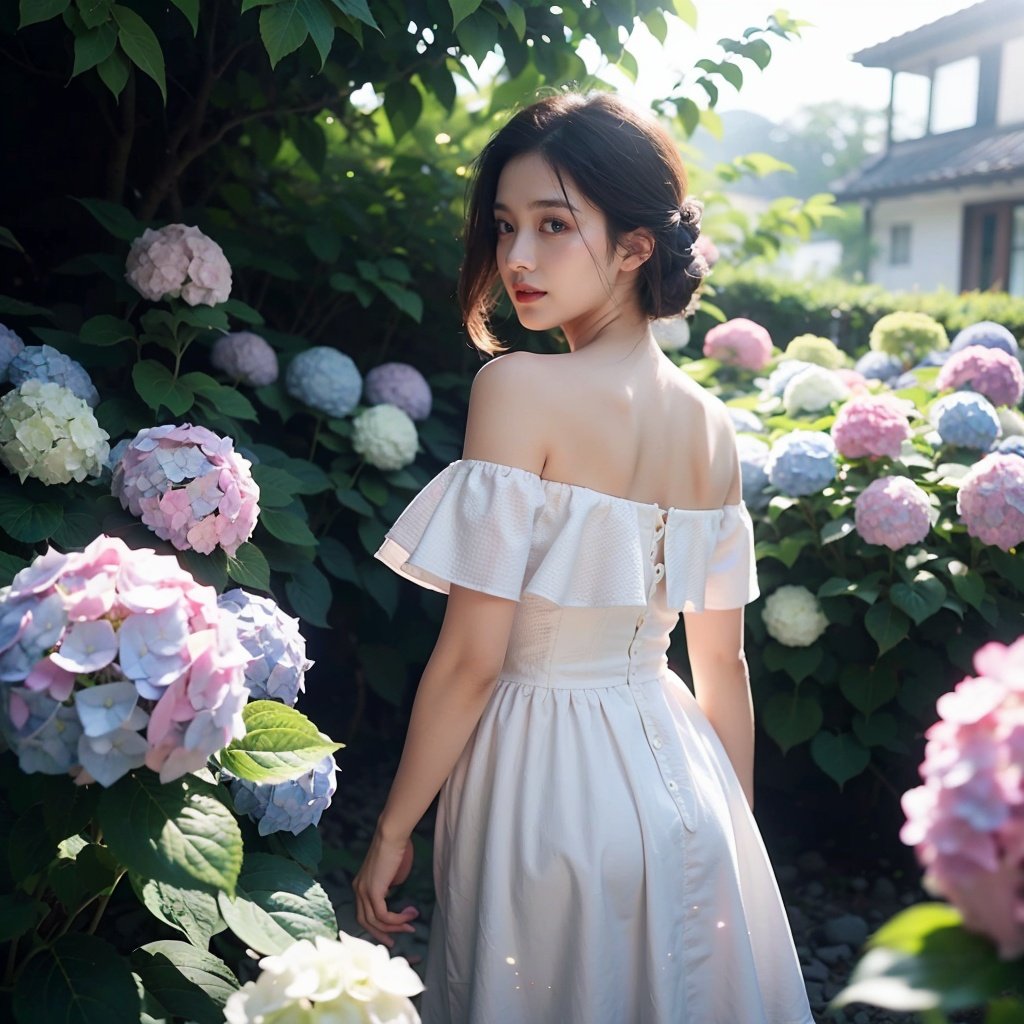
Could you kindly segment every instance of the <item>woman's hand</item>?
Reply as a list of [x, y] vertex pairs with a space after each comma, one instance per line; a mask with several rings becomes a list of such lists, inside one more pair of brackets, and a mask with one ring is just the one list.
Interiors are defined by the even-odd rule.
[[380, 942], [389, 947], [394, 946], [394, 940], [389, 933], [400, 932], [415, 932], [410, 922], [418, 916], [418, 910], [410, 906], [398, 912], [389, 911], [386, 902], [387, 891], [392, 887], [405, 881], [411, 870], [413, 859], [413, 845], [410, 837], [403, 842], [383, 839], [378, 830], [374, 835], [362, 866], [353, 881], [356, 905], [356, 917], [360, 925]]

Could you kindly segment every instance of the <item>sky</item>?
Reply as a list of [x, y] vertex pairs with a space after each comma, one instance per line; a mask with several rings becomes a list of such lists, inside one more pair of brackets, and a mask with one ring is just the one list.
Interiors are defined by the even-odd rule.
[[[740, 66], [751, 69], [741, 93], [726, 84], [721, 90], [717, 111], [749, 109], [777, 121], [784, 121], [809, 101], [839, 99], [876, 109], [887, 107], [890, 75], [885, 69], [864, 68], [850, 60], [854, 52], [967, 7], [975, 0], [789, 0], [695, 0], [699, 15], [697, 32], [672, 17], [664, 49], [642, 25], [635, 30], [628, 48], [637, 56], [641, 72], [635, 87], [624, 77], [614, 81], [625, 95], [645, 104], [673, 87], [680, 71], [692, 66], [699, 58], [721, 56], [715, 42], [726, 35], [737, 39], [748, 25], [764, 24], [770, 14], [782, 6], [792, 16], [814, 24], [801, 30], [801, 38], [787, 42], [775, 36], [773, 60], [763, 73], [745, 59]], [[590, 67], [592, 55], [580, 50]]]

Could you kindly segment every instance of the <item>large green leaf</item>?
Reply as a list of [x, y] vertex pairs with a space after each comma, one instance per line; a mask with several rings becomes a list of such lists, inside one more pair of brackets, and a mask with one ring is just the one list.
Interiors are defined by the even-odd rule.
[[348, 15], [378, 31], [383, 33], [370, 11], [367, 0], [331, 0], [337, 8]]
[[811, 742], [811, 755], [816, 764], [842, 788], [845, 782], [859, 774], [866, 768], [870, 760], [870, 753], [856, 738], [853, 734], [848, 732], [837, 734], [828, 731], [818, 732]]
[[14, 540], [26, 543], [35, 543], [51, 537], [61, 525], [63, 514], [61, 506], [50, 502], [33, 501], [20, 493], [0, 493], [0, 527]]
[[396, 78], [385, 88], [384, 109], [396, 141], [410, 131], [419, 120], [423, 107], [423, 99], [421, 93], [412, 82], [404, 78]]
[[299, 9], [299, 0], [281, 0], [272, 6], [264, 7], [261, 11], [259, 20], [261, 37], [269, 57], [272, 69], [285, 56], [297, 50], [308, 37], [309, 31]]
[[333, 599], [330, 584], [325, 575], [312, 564], [306, 564], [295, 570], [291, 578], [285, 583], [285, 591], [295, 613], [305, 621], [322, 628], [330, 628], [326, 617]]
[[20, 0], [20, 17], [18, 28], [22, 29], [30, 25], [42, 22], [60, 15], [69, 6], [70, 0]]
[[19, 891], [9, 894], [0, 894], [0, 942], [6, 942], [34, 929], [50, 911], [49, 906], [24, 892]]
[[866, 715], [870, 715], [895, 697], [899, 686], [895, 671], [887, 665], [849, 663], [842, 669], [839, 681], [840, 689], [851, 705]]
[[175, 416], [181, 416], [191, 408], [194, 402], [194, 392], [182, 380], [176, 379], [169, 369], [155, 360], [148, 359], [140, 361], [133, 366], [132, 375], [136, 390], [145, 403], [156, 413], [163, 405]]
[[215, 897], [211, 893], [201, 892], [193, 888], [186, 889], [130, 874], [130, 881], [138, 897], [155, 917], [184, 934], [195, 947], [205, 950], [209, 947], [210, 938], [226, 927], [221, 917]]
[[881, 600], [874, 604], [867, 612], [864, 620], [866, 629], [878, 645], [880, 655], [895, 646], [908, 635], [910, 623], [909, 617], [887, 600]]
[[330, 15], [321, 0], [298, 0], [298, 9], [312, 39], [321, 59], [321, 64], [318, 70], [322, 71], [331, 49], [335, 27]]
[[113, 16], [118, 26], [118, 39], [122, 50], [133, 63], [156, 83], [166, 104], [167, 100], [166, 77], [163, 53], [156, 35], [153, 30], [143, 18], [129, 7], [115, 3], [112, 7]]
[[313, 939], [317, 936], [336, 939], [339, 932], [336, 916], [326, 891], [290, 859], [267, 854], [247, 853], [235, 900], [223, 893], [218, 896], [221, 912], [230, 929], [246, 944], [259, 953], [280, 954], [299, 939]]
[[942, 583], [930, 573], [920, 572], [911, 584], [901, 582], [893, 585], [889, 596], [893, 605], [907, 614], [919, 625], [941, 608], [947, 593]]
[[147, 770], [140, 770], [129, 774], [101, 794], [98, 817], [107, 843], [118, 860], [137, 874], [182, 887], [233, 893], [242, 861], [242, 839], [236, 818], [221, 800], [216, 787], [190, 775], [161, 784], [157, 775]]
[[90, 345], [103, 347], [117, 344], [123, 341], [134, 337], [134, 330], [129, 322], [111, 315], [103, 314], [91, 318], [82, 324], [79, 333], [81, 340]]
[[262, 551], [254, 544], [248, 542], [241, 545], [233, 556], [227, 557], [227, 575], [233, 580], [241, 585], [266, 592], [270, 592], [270, 568]]
[[118, 34], [116, 25], [107, 22], [76, 36], [74, 46], [74, 63], [71, 77], [73, 78], [99, 64], [111, 54], [116, 46]]
[[316, 544], [317, 540], [305, 521], [297, 515], [277, 509], [263, 508], [258, 520], [271, 535], [287, 543], [303, 545]]
[[199, 4], [200, 0], [170, 0], [187, 18], [193, 31], [193, 37], [197, 34], [198, 29], [199, 11]]
[[823, 715], [819, 700], [808, 696], [801, 696], [797, 690], [790, 693], [776, 693], [768, 700], [762, 712], [764, 725], [767, 732], [778, 744], [784, 754], [793, 747], [808, 740], [816, 734], [823, 721]]
[[459, 23], [472, 14], [481, 6], [483, 0], [449, 0], [449, 5], [451, 9], [453, 17], [453, 28], [457, 27]]
[[342, 746], [317, 730], [316, 726], [301, 713], [276, 701], [256, 700], [246, 705], [242, 712], [246, 723], [246, 735], [231, 742], [219, 755], [224, 768], [238, 776], [257, 783], [272, 783], [297, 778]]
[[210, 401], [216, 410], [222, 414], [239, 420], [258, 421], [258, 414], [249, 399], [239, 391], [216, 380], [207, 374], [199, 372], [191, 372], [181, 376], [179, 383], [194, 393]]
[[177, 940], [163, 940], [146, 944], [132, 953], [131, 964], [143, 982], [146, 992], [151, 994], [169, 1014], [200, 1024], [222, 1024], [224, 1017], [223, 1008], [229, 996], [239, 988], [238, 980], [223, 961], [209, 952]]
[[286, 470], [269, 465], [257, 464], [252, 467], [252, 475], [261, 490], [259, 502], [261, 509], [272, 508], [282, 508], [292, 504], [301, 487], [301, 482]]
[[112, 946], [98, 937], [80, 934], [70, 934], [57, 939], [55, 943], [28, 960], [18, 978], [11, 1003], [15, 1018], [19, 1024], [138, 1024], [140, 1015], [139, 995], [126, 962]]
[[75, 201], [81, 204], [106, 231], [114, 237], [122, 241], [132, 241], [143, 233], [145, 226], [135, 218], [131, 212], [122, 205], [99, 199], [75, 197]]

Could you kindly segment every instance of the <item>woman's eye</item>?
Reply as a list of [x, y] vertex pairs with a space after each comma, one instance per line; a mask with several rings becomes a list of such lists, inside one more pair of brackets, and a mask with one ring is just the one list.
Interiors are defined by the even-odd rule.
[[554, 218], [550, 218], [543, 223], [549, 228], [549, 233], [558, 234], [562, 233], [568, 229], [568, 225], [562, 221]]
[[495, 220], [495, 230], [498, 235], [511, 233], [512, 229], [511, 225], [506, 221], [500, 220]]

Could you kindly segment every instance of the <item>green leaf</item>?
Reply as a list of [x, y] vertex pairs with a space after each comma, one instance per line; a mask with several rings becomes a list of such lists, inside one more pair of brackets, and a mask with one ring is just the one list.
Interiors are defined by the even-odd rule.
[[291, 579], [286, 582], [285, 589], [288, 598], [296, 615], [315, 626], [330, 628], [326, 618], [332, 600], [332, 596], [329, 582], [323, 573], [310, 564], [296, 571]]
[[332, 46], [335, 28], [334, 22], [321, 0], [298, 0], [298, 10], [321, 58], [321, 64], [318, 70], [322, 71]]
[[866, 747], [880, 746], [893, 751], [905, 752], [906, 748], [899, 740], [899, 724], [895, 715], [885, 711], [876, 713], [868, 717], [858, 714], [853, 717], [852, 721], [853, 731], [858, 740]]
[[204, 950], [208, 948], [211, 937], [224, 930], [226, 926], [221, 917], [216, 899], [212, 894], [191, 888], [184, 888], [130, 874], [130, 881], [137, 896], [157, 919], [183, 933], [194, 946]]
[[823, 720], [823, 714], [819, 701], [813, 698], [800, 695], [797, 690], [790, 693], [776, 693], [767, 702], [762, 713], [766, 731], [778, 744], [784, 754], [793, 747], [808, 740], [818, 732]]
[[185, 15], [192, 29], [194, 38], [198, 32], [199, 11], [199, 0], [171, 0], [172, 3]]
[[848, 664], [841, 671], [839, 682], [840, 690], [852, 706], [865, 715], [869, 715], [895, 698], [899, 687], [898, 677], [893, 669], [888, 666], [875, 663], [870, 665]]
[[385, 88], [384, 109], [396, 141], [400, 139], [416, 125], [422, 112], [423, 102], [421, 93], [411, 81], [398, 77]]
[[457, 27], [460, 23], [480, 8], [483, 0], [449, 0], [449, 5], [453, 15], [453, 29]]
[[473, 58], [479, 67], [487, 55], [495, 48], [498, 42], [498, 24], [494, 17], [481, 8], [460, 23], [455, 33], [463, 53]]
[[108, 22], [75, 36], [74, 49], [74, 63], [71, 76], [72, 78], [94, 67], [106, 59], [114, 50], [117, 44], [118, 33], [115, 24]]
[[266, 592], [270, 592], [270, 569], [263, 552], [254, 544], [248, 542], [241, 545], [233, 556], [227, 557], [227, 573], [230, 578], [241, 585]]
[[303, 545], [316, 544], [317, 540], [305, 521], [293, 513], [271, 508], [265, 508], [260, 511], [259, 521], [271, 535], [285, 542]]
[[63, 511], [60, 505], [49, 502], [32, 501], [21, 493], [9, 494], [0, 493], [0, 526], [12, 539], [25, 543], [36, 543], [52, 536], [60, 526], [63, 518]]
[[111, 346], [134, 337], [134, 331], [131, 324], [126, 321], [110, 315], [105, 314], [93, 317], [82, 324], [79, 333], [80, 340], [87, 344], [100, 347]]
[[845, 782], [859, 774], [866, 768], [870, 760], [870, 753], [860, 743], [852, 733], [845, 732], [838, 734], [827, 731], [817, 733], [811, 742], [811, 755], [816, 764], [842, 788]]
[[0, 552], [0, 586], [6, 586], [10, 584], [15, 574], [28, 564], [26, 560], [6, 552]]
[[285, 470], [265, 464], [257, 464], [252, 467], [252, 475], [260, 490], [260, 497], [259, 501], [261, 509], [272, 508], [281, 508], [289, 506], [294, 502], [301, 482]]
[[147, 990], [168, 1013], [197, 1024], [224, 1024], [223, 1008], [229, 996], [240, 987], [235, 975], [221, 959], [206, 951], [177, 940], [163, 940], [146, 944], [131, 954], [131, 965], [138, 974]]
[[424, 304], [422, 299], [418, 294], [389, 281], [378, 280], [373, 283], [392, 303], [418, 323], [422, 320]]
[[317, 871], [323, 858], [323, 842], [318, 828], [312, 824], [296, 835], [287, 831], [281, 831], [274, 833], [269, 837], [273, 852], [283, 854], [290, 857], [311, 874]]
[[320, 223], [315, 223], [306, 228], [304, 235], [305, 240], [311, 251], [320, 261], [329, 264], [333, 264], [337, 262], [341, 254], [343, 243], [342, 235], [330, 224]]
[[282, 0], [272, 6], [264, 7], [260, 13], [260, 32], [272, 69], [285, 56], [297, 50], [307, 38], [309, 31], [299, 11], [299, 0]]
[[[68, 914], [73, 914], [88, 901], [99, 895], [111, 893], [116, 885], [120, 869], [108, 849], [92, 843], [83, 845], [73, 856], [59, 856], [48, 873], [48, 882], [54, 893], [63, 905]], [[66, 851], [83, 842], [77, 835], [60, 844], [59, 850]]]
[[352, 554], [340, 541], [332, 537], [325, 537], [320, 542], [318, 549], [318, 556], [325, 569], [337, 579], [360, 586], [360, 582]]
[[248, 852], [238, 884], [237, 897], [233, 900], [223, 893], [218, 896], [221, 913], [233, 933], [251, 948], [262, 954], [281, 954], [298, 939], [313, 940], [317, 935], [336, 940], [338, 932], [337, 919], [329, 898], [320, 885], [292, 861], [278, 856]]
[[218, 788], [190, 775], [161, 784], [155, 772], [140, 770], [129, 774], [101, 794], [98, 817], [108, 846], [120, 861], [137, 874], [182, 887], [233, 893], [242, 861], [242, 839], [236, 818], [221, 801]]
[[747, 42], [743, 49], [743, 55], [750, 59], [763, 71], [770, 63], [772, 56], [771, 46], [764, 39], [755, 39]]
[[931, 574], [921, 571], [910, 585], [902, 582], [894, 584], [890, 590], [889, 597], [893, 605], [909, 615], [918, 626], [940, 609], [946, 598], [946, 590], [942, 583]]
[[69, 5], [70, 0], [20, 0], [20, 20], [18, 26], [19, 30], [31, 25], [49, 20], [63, 13]]
[[9, 894], [0, 894], [0, 942], [7, 942], [34, 929], [47, 915], [50, 910], [47, 904], [37, 900], [23, 892], [19, 891]]
[[367, 0], [332, 0], [336, 7], [351, 17], [383, 34], [382, 31], [370, 12]]
[[527, 24], [525, 12], [521, 5], [512, 0], [508, 4], [505, 12], [509, 23], [519, 40], [523, 41], [526, 31]]
[[165, 406], [174, 416], [181, 416], [193, 406], [195, 396], [192, 390], [181, 380], [176, 380], [168, 368], [156, 361], [147, 359], [136, 363], [131, 372], [137, 393], [154, 412], [158, 412], [161, 406]]
[[132, 241], [143, 233], [145, 226], [140, 222], [124, 206], [104, 200], [88, 198], [72, 197], [83, 206], [104, 229], [115, 238], [124, 241]]
[[1024, 1024], [1024, 1005], [1018, 999], [999, 999], [989, 1003], [988, 1010], [985, 1020], [985, 1024]]
[[130, 65], [128, 60], [120, 50], [114, 50], [109, 56], [97, 65], [97, 74], [116, 100], [120, 95], [127, 83], [130, 71]]
[[126, 962], [116, 950], [104, 940], [91, 935], [69, 934], [59, 938], [24, 964], [13, 995], [12, 1007], [17, 1024], [36, 1024], [60, 1021], [69, 1024], [140, 1024], [140, 998]]
[[209, 401], [218, 412], [226, 416], [245, 421], [257, 421], [259, 417], [255, 408], [247, 397], [239, 391], [216, 380], [205, 373], [191, 372], [180, 377], [178, 382], [180, 386], [191, 391]]
[[44, 820], [41, 805], [33, 804], [22, 813], [14, 823], [7, 838], [6, 849], [11, 875], [16, 882], [21, 882], [42, 871], [53, 861], [56, 855], [56, 844], [50, 838], [44, 826]]
[[821, 544], [825, 545], [841, 539], [854, 530], [854, 522], [852, 518], [848, 517], [842, 517], [826, 524], [820, 531]]
[[694, 0], [672, 0], [672, 7], [677, 17], [692, 28], [696, 29], [698, 24], [698, 13]]
[[957, 596], [966, 603], [979, 610], [986, 595], [986, 589], [984, 580], [978, 572], [957, 561], [951, 561], [947, 568], [952, 583]]
[[832, 577], [819, 587], [817, 594], [819, 598], [846, 596], [856, 597], [868, 604], [873, 604], [877, 599], [879, 592], [876, 586], [866, 579], [861, 579], [853, 581], [840, 577]]
[[231, 317], [251, 325], [261, 325], [265, 322], [262, 314], [251, 306], [236, 298], [231, 298], [220, 304], [220, 308]]
[[867, 612], [864, 620], [866, 629], [878, 645], [880, 655], [894, 647], [909, 634], [910, 618], [887, 600], [881, 600], [873, 605]]
[[297, 778], [317, 765], [326, 757], [342, 747], [318, 731], [311, 721], [295, 709], [272, 700], [257, 700], [249, 703], [242, 709], [247, 731], [244, 736], [231, 742], [219, 755], [223, 767], [238, 777], [262, 784], [281, 782]]
[[119, 4], [113, 4], [112, 9], [113, 17], [118, 26], [118, 38], [121, 48], [130, 60], [157, 84], [166, 106], [167, 98], [164, 58], [158, 39], [150, 26], [132, 8]]

